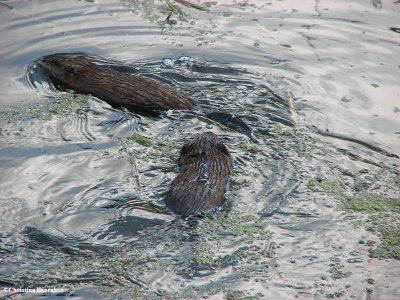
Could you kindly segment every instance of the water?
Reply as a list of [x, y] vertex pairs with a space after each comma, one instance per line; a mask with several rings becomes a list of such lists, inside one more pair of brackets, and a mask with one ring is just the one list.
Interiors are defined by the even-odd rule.
[[[0, 239], [2, 296], [13, 294], [15, 298], [32, 299], [44, 295], [49, 298], [55, 295], [106, 298], [148, 297], [235, 298], [250, 296], [257, 298], [277, 299], [341, 297], [347, 299], [398, 299], [400, 295], [399, 252], [397, 237], [399, 233], [399, 122], [400, 101], [398, 52], [399, 47], [398, 18], [400, 7], [397, 1], [337, 1], [326, 2], [264, 1], [201, 3], [210, 10], [203, 12], [175, 4], [182, 11], [170, 17], [172, 26], [163, 23], [169, 12], [163, 1], [47, 1], [15, 2], [1, 2], [0, 99], [0, 215], [1, 232]], [[199, 101], [199, 107], [194, 113], [171, 111], [165, 117], [153, 117], [116, 109], [94, 97], [57, 91], [35, 65], [35, 59], [56, 52], [82, 52], [92, 55], [97, 62], [123, 71], [150, 77], [170, 85]], [[177, 172], [176, 164], [181, 146], [198, 133], [208, 130], [218, 133], [235, 158], [232, 182], [227, 197], [233, 208], [210, 218], [187, 220], [175, 219], [164, 206], [164, 195]], [[259, 144], [253, 144], [249, 137], [201, 116], [210, 111], [235, 112], [252, 127]], [[61, 288], [58, 292], [21, 292], [13, 288]]]

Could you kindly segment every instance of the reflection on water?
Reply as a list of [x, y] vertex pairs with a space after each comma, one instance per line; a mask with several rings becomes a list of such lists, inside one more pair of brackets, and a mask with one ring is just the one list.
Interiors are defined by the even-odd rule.
[[[399, 125], [398, 50], [397, 18], [400, 8], [397, 2], [374, 1], [361, 3], [351, 1], [302, 3], [282, 1], [260, 1], [200, 3], [210, 11], [203, 12], [176, 4], [178, 11], [171, 15], [169, 25], [163, 22], [170, 12], [164, 1], [52, 1], [10, 2], [0, 5], [2, 47], [0, 51], [0, 191], [0, 251], [1, 255], [0, 286], [8, 288], [62, 287], [65, 295], [78, 295], [85, 298], [136, 297], [205, 297], [238, 299], [246, 296], [273, 299], [344, 297], [357, 298], [398, 299], [400, 284], [397, 237], [399, 232]], [[124, 72], [146, 76], [170, 85], [197, 100], [200, 107], [195, 111], [171, 111], [156, 117], [115, 108], [95, 97], [56, 90], [35, 61], [41, 56], [60, 52], [90, 54], [96, 63]], [[211, 130], [218, 134], [233, 154], [234, 168], [227, 198], [232, 206], [210, 218], [176, 219], [164, 206], [164, 196], [177, 172], [176, 164], [181, 146], [200, 132]], [[222, 123], [217, 112], [234, 113], [250, 126], [258, 143], [254, 143], [247, 132]], [[17, 293], [21, 298], [32, 299], [43, 294]], [[2, 296], [14, 293], [2, 291]]]

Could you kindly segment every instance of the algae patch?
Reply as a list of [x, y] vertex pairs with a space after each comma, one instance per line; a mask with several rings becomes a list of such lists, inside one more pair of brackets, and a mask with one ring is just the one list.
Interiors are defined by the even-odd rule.
[[71, 113], [77, 111], [86, 109], [86, 104], [90, 97], [90, 95], [86, 95], [82, 94], [67, 92], [58, 92], [55, 98], [55, 100], [49, 103], [49, 112], [58, 115], [63, 115]]
[[[363, 174], [369, 174], [369, 181], [365, 181], [356, 180], [352, 187], [347, 190], [343, 185], [335, 181], [318, 179], [309, 181], [307, 185], [309, 189], [314, 192], [325, 193], [341, 201], [337, 207], [344, 211], [353, 214], [356, 218], [355, 224], [362, 224], [369, 231], [376, 234], [380, 238], [380, 243], [369, 253], [373, 257], [379, 257], [400, 259], [400, 198], [395, 196], [400, 194], [397, 189], [398, 185], [394, 184], [390, 178], [387, 178], [387, 182], [373, 182], [376, 178], [381, 178], [382, 173], [372, 174], [370, 170], [368, 172], [363, 169], [358, 173]], [[374, 189], [378, 190], [375, 193]]]
[[87, 102], [90, 97], [91, 96], [87, 95], [69, 92], [56, 92], [54, 98], [50, 101], [43, 103], [39, 103], [32, 105], [27, 105], [17, 109], [13, 109], [6, 111], [0, 112], [0, 115], [9, 123], [14, 123], [18, 121], [24, 121], [33, 119], [44, 120], [50, 120], [53, 115], [61, 115], [61, 116], [72, 113], [78, 111], [82, 111], [87, 109]]
[[400, 200], [398, 199], [387, 197], [381, 195], [370, 193], [363, 193], [356, 196], [343, 203], [343, 208], [346, 210], [357, 211], [376, 212], [380, 211], [395, 212], [400, 213]]
[[317, 179], [319, 180], [312, 180], [308, 182], [308, 187], [311, 191], [318, 192], [324, 192], [331, 195], [335, 196], [337, 199], [341, 200], [345, 199], [345, 189], [338, 183], [334, 181], [327, 180], [323, 180]]
[[372, 232], [381, 235], [381, 242], [377, 245], [375, 249], [371, 249], [370, 257], [376, 257], [389, 258], [400, 259], [400, 218], [399, 214], [381, 213], [379, 214], [375, 214], [368, 217], [366, 223], [368, 227], [367, 229]]
[[238, 147], [247, 152], [253, 153], [256, 153], [260, 151], [256, 144], [241, 143]]
[[383, 242], [377, 246], [376, 252], [378, 257], [391, 258], [400, 259], [400, 225], [399, 223], [395, 225], [384, 224], [378, 227], [379, 232], [383, 235]]
[[[106, 250], [98, 260], [87, 260], [84, 256], [67, 265], [60, 265], [54, 264], [46, 269], [45, 273], [53, 278], [70, 278], [84, 275], [87, 281], [97, 285], [102, 292], [109, 298], [120, 295], [129, 295], [134, 298], [155, 298], [159, 296], [165, 299], [199, 298], [205, 295], [210, 296], [235, 288], [235, 282], [240, 279], [247, 281], [251, 280], [264, 282], [269, 279], [269, 266], [271, 257], [264, 254], [266, 245], [270, 245], [270, 233], [266, 228], [266, 224], [253, 216], [221, 215], [211, 218], [196, 218], [185, 221], [177, 221], [176, 226], [160, 225], [159, 230], [150, 234], [143, 232], [138, 240], [121, 247], [117, 246]], [[221, 270], [230, 268], [234, 271], [230, 276], [223, 275], [209, 282], [195, 283], [192, 279], [218, 274]], [[172, 292], [161, 289], [161, 282], [166, 276], [181, 286], [180, 292]], [[250, 295], [252, 291], [243, 291], [246, 295]]]
[[141, 145], [146, 147], [150, 147], [152, 144], [150, 139], [141, 135], [137, 134], [134, 134], [131, 138], [132, 140]]
[[[263, 258], [262, 249], [265, 242], [269, 241], [270, 237], [269, 231], [265, 228], [265, 224], [259, 223], [253, 216], [239, 216], [228, 215], [204, 222], [200, 222], [194, 230], [194, 234], [197, 238], [192, 245], [193, 256], [191, 258], [190, 271], [185, 270], [180, 274], [186, 278], [201, 276], [206, 272], [213, 272], [231, 266], [242, 269], [242, 275], [250, 276], [244, 270], [253, 265], [256, 261], [258, 265], [262, 265], [259, 258]], [[265, 279], [268, 274], [261, 272], [259, 280]], [[239, 245], [242, 241], [246, 241], [246, 246], [235, 247], [235, 245]], [[221, 254], [221, 248], [225, 248], [228, 245], [232, 250], [225, 249]], [[251, 276], [248, 278], [253, 278], [257, 276]]]

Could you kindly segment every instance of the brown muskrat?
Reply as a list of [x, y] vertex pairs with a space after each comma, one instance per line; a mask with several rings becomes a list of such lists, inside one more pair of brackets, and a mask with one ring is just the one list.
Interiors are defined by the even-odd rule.
[[170, 87], [157, 82], [148, 78], [133, 75], [113, 70], [96, 64], [91, 61], [87, 55], [54, 54], [46, 56], [41, 59], [41, 66], [48, 72], [51, 77], [65, 86], [76, 91], [91, 94], [110, 103], [150, 112], [161, 110], [178, 109], [191, 109], [196, 105], [195, 101]]
[[185, 144], [182, 148], [178, 164], [179, 168], [179, 173], [172, 183], [166, 198], [166, 204], [174, 212], [183, 216], [203, 214], [213, 210], [221, 204], [226, 191], [228, 182], [232, 167], [232, 161], [231, 156], [227, 148], [217, 136], [211, 132], [206, 132], [196, 136], [192, 142]]
[[[63, 86], [79, 92], [91, 94], [103, 100], [116, 105], [123, 106], [130, 109], [153, 113], [172, 109], [175, 110], [192, 110], [196, 105], [196, 101], [188, 97], [168, 86], [151, 79], [145, 77], [133, 75], [118, 71], [93, 63], [88, 55], [82, 54], [66, 54], [60, 53], [42, 57], [39, 62], [43, 69], [47, 72], [54, 83], [59, 83]], [[253, 142], [258, 143], [252, 132], [252, 129], [238, 117], [226, 112], [209, 112], [204, 114], [206, 117], [237, 131], [246, 134]], [[191, 113], [195, 115], [200, 115], [192, 111]]]

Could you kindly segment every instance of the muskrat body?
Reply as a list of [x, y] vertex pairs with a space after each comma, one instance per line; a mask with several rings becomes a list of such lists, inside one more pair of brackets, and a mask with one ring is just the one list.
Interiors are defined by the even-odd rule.
[[[153, 114], [158, 114], [162, 111], [171, 110], [191, 110], [196, 106], [197, 102], [168, 86], [151, 79], [118, 71], [93, 63], [88, 55], [82, 54], [66, 54], [61, 53], [45, 56], [37, 61], [48, 74], [55, 85], [60, 84], [64, 87], [83, 93], [91, 94], [111, 104], [124, 107], [130, 110], [146, 112]], [[238, 117], [225, 112], [206, 112], [200, 115], [204, 116], [232, 129], [247, 135], [253, 142], [258, 143], [257, 139], [253, 136], [252, 129]], [[191, 111], [192, 114], [198, 115], [200, 114]]]
[[54, 79], [68, 88], [84, 93], [88, 93], [113, 104], [148, 112], [153, 112], [162, 110], [179, 109], [192, 109], [197, 103], [181, 93], [166, 85], [161, 84], [151, 79], [133, 75], [113, 70], [96, 64], [91, 61], [87, 55], [78, 55], [54, 54], [46, 56], [41, 59], [41, 65], [50, 75]]
[[232, 161], [231, 156], [227, 148], [217, 136], [210, 132], [205, 132], [195, 137], [193, 141], [184, 145], [182, 148], [178, 164], [179, 168], [179, 173], [172, 183], [170, 189], [167, 194], [166, 201], [167, 206], [174, 212], [183, 216], [203, 214], [211, 211], [219, 206], [222, 202], [225, 193], [227, 189], [228, 182], [232, 167]]

